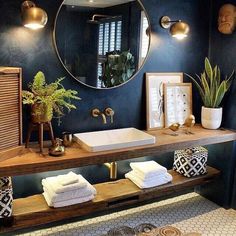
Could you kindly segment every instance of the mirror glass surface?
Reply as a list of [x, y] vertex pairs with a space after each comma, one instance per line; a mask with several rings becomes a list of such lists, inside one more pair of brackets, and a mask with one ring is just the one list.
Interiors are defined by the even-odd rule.
[[112, 88], [123, 84], [132, 78], [135, 73], [140, 69], [146, 57], [149, 48], [148, 21], [145, 11], [139, 1], [119, 0], [65, 0], [59, 9], [55, 23], [54, 34], [54, 41], [57, 53], [60, 60], [67, 71], [78, 81], [90, 87], [97, 88]]

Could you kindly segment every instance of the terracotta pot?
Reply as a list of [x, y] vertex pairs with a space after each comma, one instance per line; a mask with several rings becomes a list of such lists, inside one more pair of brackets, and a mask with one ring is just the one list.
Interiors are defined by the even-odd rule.
[[41, 103], [36, 103], [32, 105], [31, 110], [31, 119], [33, 123], [43, 123], [51, 121], [53, 114], [52, 107]]
[[222, 119], [222, 108], [208, 108], [203, 106], [202, 108], [201, 115], [201, 122], [203, 127], [209, 129], [218, 129], [220, 127]]

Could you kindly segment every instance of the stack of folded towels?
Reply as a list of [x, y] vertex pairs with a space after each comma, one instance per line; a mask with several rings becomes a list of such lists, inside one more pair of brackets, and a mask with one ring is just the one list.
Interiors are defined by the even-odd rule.
[[136, 162], [130, 163], [130, 167], [133, 169], [131, 171], [125, 174], [125, 177], [129, 179], [134, 183], [141, 189], [145, 188], [149, 188], [165, 184], [172, 181], [172, 176], [168, 173], [166, 168], [158, 164], [157, 162], [153, 161], [147, 161], [145, 162]]
[[95, 199], [94, 198], [96, 194], [96, 190], [82, 175], [78, 175], [73, 172], [69, 172], [68, 174], [51, 177], [46, 178], [42, 180], [43, 189], [44, 189], [43, 195], [47, 203], [50, 207], [62, 207], [76, 204], [89, 201], [93, 199]]

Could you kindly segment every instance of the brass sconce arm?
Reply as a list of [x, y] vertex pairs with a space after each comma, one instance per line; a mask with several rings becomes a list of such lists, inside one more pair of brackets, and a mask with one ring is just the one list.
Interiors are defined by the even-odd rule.
[[160, 20], [160, 24], [162, 28], [166, 29], [170, 28], [170, 32], [172, 36], [178, 39], [182, 39], [188, 36], [189, 31], [190, 29], [188, 24], [180, 20], [172, 20], [167, 16], [162, 16]]
[[172, 23], [181, 22], [181, 20], [172, 20], [167, 16], [163, 16], [162, 18], [161, 16], [160, 23], [161, 27], [166, 29], [170, 28], [171, 24]]

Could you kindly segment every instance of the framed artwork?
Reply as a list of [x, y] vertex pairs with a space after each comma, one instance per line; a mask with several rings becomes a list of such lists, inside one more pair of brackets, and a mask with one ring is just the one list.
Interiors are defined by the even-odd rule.
[[171, 124], [176, 123], [183, 125], [187, 117], [192, 114], [192, 83], [174, 83], [170, 84], [164, 84], [164, 103], [165, 123], [165, 127], [169, 127]]
[[164, 95], [163, 84], [166, 83], [182, 83], [183, 81], [183, 73], [146, 73], [146, 88], [147, 116], [147, 130], [152, 130], [165, 127], [164, 126]]

